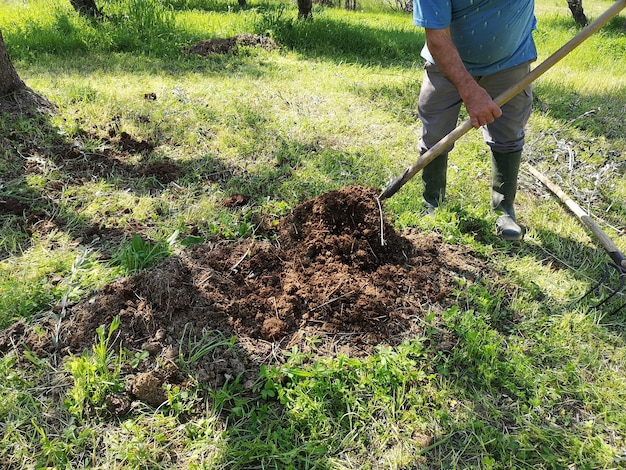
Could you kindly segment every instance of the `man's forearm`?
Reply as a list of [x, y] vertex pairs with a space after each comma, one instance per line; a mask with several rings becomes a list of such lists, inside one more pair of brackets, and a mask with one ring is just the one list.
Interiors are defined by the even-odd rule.
[[450, 34], [449, 29], [426, 29], [426, 39], [429, 50], [441, 72], [454, 84], [463, 100], [467, 97], [469, 97], [478, 85], [465, 67], [463, 63], [456, 47], [452, 41]]
[[490, 123], [501, 115], [501, 110], [493, 101], [489, 95], [473, 78], [464, 65], [456, 47], [452, 41], [449, 29], [426, 29], [426, 39], [429, 50], [441, 72], [453, 83], [464, 103], [474, 127], [478, 127]]

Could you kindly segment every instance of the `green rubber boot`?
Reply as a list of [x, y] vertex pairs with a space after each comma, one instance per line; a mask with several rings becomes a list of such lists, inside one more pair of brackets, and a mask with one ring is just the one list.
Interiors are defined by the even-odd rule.
[[492, 208], [499, 216], [496, 222], [496, 234], [503, 239], [512, 241], [521, 240], [524, 235], [524, 231], [517, 223], [515, 215], [514, 202], [516, 194], [518, 176], [521, 159], [521, 151], [506, 154], [492, 151]]
[[423, 193], [423, 197], [425, 204], [425, 209], [427, 214], [433, 214], [435, 210], [445, 198], [445, 193], [447, 181], [447, 173], [448, 153], [443, 153], [430, 162], [422, 171], [422, 180], [424, 184]]

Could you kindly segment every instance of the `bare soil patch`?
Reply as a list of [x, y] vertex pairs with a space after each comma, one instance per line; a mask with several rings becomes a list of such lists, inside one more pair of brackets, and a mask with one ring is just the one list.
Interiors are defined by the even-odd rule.
[[276, 49], [278, 45], [275, 41], [268, 37], [246, 33], [227, 38], [216, 38], [200, 41], [193, 45], [185, 49], [186, 53], [204, 56], [212, 54], [236, 54], [241, 46], [248, 47], [259, 47], [268, 50]]
[[[446, 244], [436, 234], [413, 231], [398, 234], [386, 219], [381, 219], [374, 188], [351, 186], [305, 201], [280, 221], [273, 239], [245, 240], [234, 243], [214, 242], [195, 246], [149, 270], [114, 282], [80, 303], [68, 307], [57, 331], [58, 344], [51, 341], [58, 322], [51, 318], [33, 332], [29, 326], [18, 324], [0, 335], [0, 351], [22, 344], [41, 355], [77, 354], [92, 347], [98, 326], [110, 324], [119, 314], [121, 323], [116, 340], [130, 350], [144, 350], [151, 353], [129, 381], [129, 396], [153, 403], [162, 398], [160, 384], [181, 381], [179, 358], [188, 356], [195, 343], [210, 337], [236, 337], [235, 347], [218, 347], [194, 364], [198, 379], [216, 387], [240, 374], [249, 386], [259, 365], [282, 361], [285, 352], [296, 346], [303, 351], [310, 351], [312, 342], [317, 342], [316, 353], [322, 355], [348, 354], [354, 356], [369, 354], [380, 344], [398, 344], [409, 336], [421, 334], [425, 313], [447, 308], [455, 302], [458, 278], [472, 280], [484, 267], [484, 262], [472, 256], [465, 248]], [[116, 398], [113, 408], [121, 406]]]

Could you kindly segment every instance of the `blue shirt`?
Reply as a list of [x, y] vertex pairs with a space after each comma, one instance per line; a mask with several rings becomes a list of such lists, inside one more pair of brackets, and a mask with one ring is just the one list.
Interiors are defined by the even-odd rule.
[[[430, 29], [441, 29], [450, 28], [451, 36], [465, 66], [472, 75], [486, 75], [537, 59], [537, 52], [532, 36], [532, 31], [536, 29], [536, 19], [534, 13], [534, 0], [413, 0], [413, 17], [415, 25]], [[422, 57], [431, 62], [436, 63], [425, 45], [422, 51]]]

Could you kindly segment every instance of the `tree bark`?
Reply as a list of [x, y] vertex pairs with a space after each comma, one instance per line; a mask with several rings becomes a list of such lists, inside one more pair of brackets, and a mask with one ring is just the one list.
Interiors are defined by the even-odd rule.
[[0, 30], [0, 98], [25, 88], [26, 86], [24, 82], [20, 79], [9, 57], [2, 35]]
[[583, 9], [582, 0], [567, 0], [568, 6], [571, 12], [576, 23], [582, 26], [586, 26], [588, 23], [588, 19], [585, 14]]
[[99, 10], [94, 0], [69, 0], [75, 10], [80, 14], [84, 16], [88, 16], [94, 18], [98, 18], [102, 16], [102, 14]]
[[312, 19], [312, 0], [297, 0], [298, 10], [298, 19]]
[[33, 112], [51, 114], [57, 110], [56, 105], [43, 96], [35, 92], [27, 86], [20, 78], [11, 61], [7, 51], [1, 31], [0, 32], [0, 112], [29, 114]]

